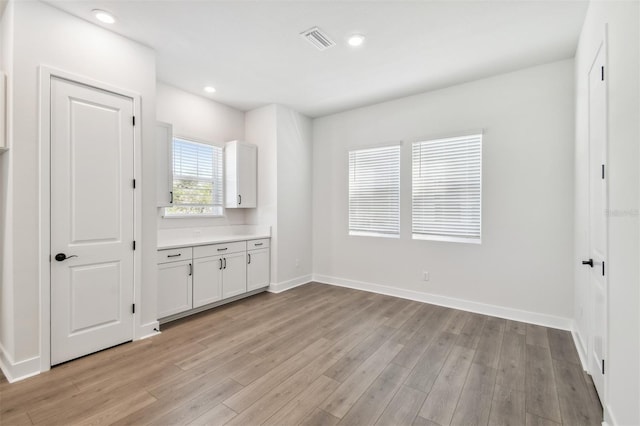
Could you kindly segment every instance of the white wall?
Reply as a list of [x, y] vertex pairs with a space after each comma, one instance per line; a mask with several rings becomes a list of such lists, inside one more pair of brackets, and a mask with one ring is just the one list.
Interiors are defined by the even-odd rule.
[[[607, 60], [609, 140], [608, 155], [609, 215], [609, 256], [608, 260], [609, 282], [609, 298], [608, 351], [606, 363], [604, 407], [606, 421], [612, 424], [640, 424], [640, 250], [639, 245], [640, 231], [638, 210], [640, 206], [639, 142], [640, 138], [640, 6], [638, 2], [593, 1], [589, 6], [576, 55], [576, 132], [575, 151], [576, 171], [575, 204], [576, 218], [574, 266], [582, 259], [589, 258], [587, 234], [588, 189], [586, 167], [588, 156], [588, 86], [587, 75], [598, 46], [608, 25], [608, 56]], [[587, 325], [580, 317], [580, 312], [589, 310], [589, 298], [585, 268], [575, 266], [575, 305], [577, 325], [582, 341], [586, 343]]]
[[311, 120], [302, 114], [282, 106], [277, 105], [277, 210], [278, 233], [277, 268], [277, 284], [284, 285], [310, 281], [312, 269], [312, 234], [311, 189], [312, 165]]
[[[572, 257], [573, 223], [573, 117], [574, 111], [573, 60], [566, 60], [415, 96], [408, 97], [317, 119], [313, 123], [313, 277], [324, 281], [371, 288], [373, 283], [376, 289], [450, 304], [569, 328], [573, 312]], [[484, 129], [483, 150], [483, 216], [482, 245], [411, 240], [411, 221], [410, 142], [421, 137], [448, 135], [474, 129]], [[403, 140], [401, 171], [401, 239], [348, 236], [348, 201], [347, 150], [352, 148]], [[430, 281], [422, 282], [422, 271], [430, 271]]]
[[[189, 93], [158, 81], [156, 96], [156, 116], [159, 121], [171, 123], [173, 127], [174, 135], [194, 139], [216, 145], [223, 146], [225, 142], [232, 140], [243, 140], [245, 135], [244, 122], [244, 112], [235, 109], [206, 98]], [[245, 209], [225, 209], [224, 217], [218, 218], [162, 218], [162, 209], [158, 209], [158, 228], [174, 228], [245, 224]]]
[[40, 340], [40, 269], [49, 266], [39, 264], [40, 207], [39, 192], [38, 67], [43, 64], [136, 92], [141, 95], [142, 156], [142, 280], [141, 309], [137, 333], [156, 322], [156, 269], [155, 152], [153, 142], [155, 115], [155, 56], [153, 50], [67, 14], [41, 2], [15, 2], [13, 82], [13, 111], [11, 148], [8, 157], [3, 158], [3, 173], [9, 172], [8, 178], [2, 182], [2, 193], [8, 195], [4, 228], [15, 236], [5, 234], [5, 250], [10, 250], [14, 258], [3, 257], [3, 288], [13, 292], [13, 312], [7, 325], [14, 334], [13, 348], [4, 348], [14, 363], [37, 361], [41, 353]]
[[260, 225], [268, 225], [272, 227], [271, 247], [271, 284], [273, 290], [280, 291], [294, 285], [310, 282], [312, 260], [311, 249], [311, 120], [307, 117], [281, 105], [269, 105], [247, 112], [245, 117], [246, 129], [246, 141], [258, 145], [258, 207], [247, 211], [247, 220], [249, 224]]
[[[13, 287], [11, 278], [13, 269], [12, 247], [13, 243], [13, 228], [9, 225], [13, 222], [12, 215], [12, 210], [9, 206], [12, 194], [10, 151], [0, 155], [0, 362], [5, 365], [13, 363], [13, 359], [6, 359], [14, 354], [14, 329], [12, 325], [12, 320], [14, 315], [13, 302]], [[13, 3], [3, 5], [0, 23], [0, 67], [7, 75], [7, 107], [6, 132], [8, 145], [11, 138], [10, 134], [12, 130], [11, 119], [12, 87], [11, 83], [13, 75], [13, 39], [14, 11]]]
[[248, 210], [246, 216], [248, 224], [271, 226], [271, 240], [270, 244], [271, 258], [271, 283], [277, 282], [278, 221], [278, 188], [277, 113], [277, 105], [268, 105], [249, 111], [245, 115], [245, 137], [247, 142], [257, 145], [258, 149], [257, 176], [258, 185], [257, 198], [257, 208]]

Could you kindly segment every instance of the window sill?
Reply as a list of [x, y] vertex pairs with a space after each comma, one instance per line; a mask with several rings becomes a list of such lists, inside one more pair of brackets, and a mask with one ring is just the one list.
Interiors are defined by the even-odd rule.
[[395, 234], [386, 234], [370, 232], [349, 231], [349, 236], [354, 236], [375, 237], [388, 238], [395, 239], [399, 239], [401, 235]]
[[164, 219], [189, 219], [208, 218], [224, 218], [227, 216], [223, 215], [207, 215], [201, 214], [203, 215], [162, 215], [163, 220]]
[[412, 234], [412, 240], [425, 240], [447, 242], [461, 243], [476, 244], [481, 244], [481, 239], [477, 238], [451, 237], [453, 236], [428, 235], [418, 234]]

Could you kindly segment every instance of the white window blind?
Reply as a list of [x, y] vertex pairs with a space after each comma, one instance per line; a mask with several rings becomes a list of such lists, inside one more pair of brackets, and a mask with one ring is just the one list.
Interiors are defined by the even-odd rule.
[[375, 148], [355, 150], [349, 152], [349, 235], [362, 235], [398, 237], [400, 226], [400, 145]]
[[414, 239], [431, 239], [436, 240], [481, 243], [481, 190], [482, 134], [467, 136], [417, 142], [412, 146], [412, 233]]
[[221, 215], [223, 195], [222, 190], [223, 168], [223, 155], [222, 148], [174, 137], [173, 142], [173, 207], [165, 209], [166, 215]]

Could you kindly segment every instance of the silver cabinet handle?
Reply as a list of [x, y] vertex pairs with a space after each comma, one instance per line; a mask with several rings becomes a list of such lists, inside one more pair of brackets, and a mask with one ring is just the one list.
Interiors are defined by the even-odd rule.
[[224, 265], [223, 269], [226, 269], [226, 265], [227, 261], [226, 263], [226, 258], [222, 259], [224, 260]]
[[181, 253], [176, 254], [168, 255], [167, 256], [168, 258], [179, 257], [181, 256]]
[[173, 191], [170, 191], [170, 199], [169, 203], [172, 204], [173, 204], [174, 200]]
[[249, 252], [248, 257], [248, 264], [251, 264], [251, 255]]
[[238, 202], [238, 205], [241, 205], [241, 196], [239, 193], [238, 198], [239, 201]]
[[193, 272], [193, 266], [190, 262], [189, 267], [189, 276], [192, 276]]
[[229, 248], [219, 248], [216, 250], [220, 252], [221, 251], [225, 251]]
[[264, 244], [262, 243], [255, 243], [254, 246], [261, 246]]
[[222, 270], [223, 268], [223, 259], [221, 258], [218, 260], [220, 261], [220, 265], [219, 270]]

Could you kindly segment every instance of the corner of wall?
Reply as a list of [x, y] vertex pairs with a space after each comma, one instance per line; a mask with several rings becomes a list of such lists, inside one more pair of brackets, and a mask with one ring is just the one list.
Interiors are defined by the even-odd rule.
[[570, 331], [573, 339], [574, 345], [578, 353], [582, 368], [586, 372], [588, 372], [587, 355], [586, 357], [587, 351], [586, 346], [584, 342], [583, 336], [581, 335], [578, 327], [575, 320], [572, 320], [571, 328]]
[[40, 357], [34, 357], [18, 362], [14, 362], [10, 354], [6, 352], [5, 348], [0, 343], [0, 367], [8, 382], [11, 383], [37, 375], [41, 372]]
[[159, 321], [153, 321], [146, 324], [144, 324], [136, 328], [134, 340], [141, 340], [155, 335], [160, 334], [160, 328]]

